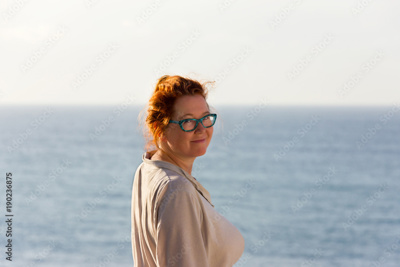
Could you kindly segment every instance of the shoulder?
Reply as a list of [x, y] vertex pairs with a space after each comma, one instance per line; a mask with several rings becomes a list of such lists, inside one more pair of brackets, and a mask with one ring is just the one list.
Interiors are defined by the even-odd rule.
[[173, 171], [166, 170], [163, 177], [163, 182], [156, 195], [155, 208], [155, 214], [154, 218], [158, 220], [162, 219], [164, 222], [170, 221], [176, 224], [176, 218], [179, 218], [185, 221], [189, 217], [201, 221], [202, 219], [202, 203], [200, 195], [192, 183], [185, 177]]
[[189, 197], [192, 198], [196, 197], [197, 191], [193, 184], [183, 175], [173, 170], [157, 166], [145, 164], [141, 164], [138, 168], [135, 175], [134, 187], [143, 192], [149, 197], [148, 201], [151, 201], [157, 207], [163, 202], [168, 202], [173, 199]]
[[163, 169], [158, 173], [160, 185], [160, 197], [163, 198], [167, 196], [171, 197], [176, 195], [195, 194], [196, 190], [192, 183], [185, 177], [174, 171], [167, 169]]
[[155, 206], [154, 207], [157, 212], [162, 212], [167, 210], [172, 211], [175, 213], [179, 211], [183, 211], [190, 207], [192, 208], [197, 207], [196, 210], [200, 208], [200, 205], [197, 191], [193, 184], [185, 177], [178, 173], [172, 170], [166, 169], [162, 169], [157, 175], [157, 179], [158, 183], [157, 188], [154, 195]]

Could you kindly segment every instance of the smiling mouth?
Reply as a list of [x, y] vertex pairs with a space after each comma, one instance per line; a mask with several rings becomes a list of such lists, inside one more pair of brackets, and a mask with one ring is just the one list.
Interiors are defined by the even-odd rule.
[[200, 143], [206, 141], [204, 140], [206, 139], [202, 139], [193, 141], [191, 142]]

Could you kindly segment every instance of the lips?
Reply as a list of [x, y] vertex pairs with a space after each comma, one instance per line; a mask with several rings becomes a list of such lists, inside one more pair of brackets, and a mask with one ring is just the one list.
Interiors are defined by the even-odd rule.
[[204, 138], [205, 139], [201, 139], [193, 141], [192, 142], [196, 143], [200, 143], [205, 142], [206, 139]]

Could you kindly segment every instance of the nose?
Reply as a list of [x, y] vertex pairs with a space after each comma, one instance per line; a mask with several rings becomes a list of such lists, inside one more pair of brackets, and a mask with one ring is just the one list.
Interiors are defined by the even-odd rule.
[[195, 132], [201, 132], [205, 131], [205, 129], [201, 122], [199, 122], [195, 130]]

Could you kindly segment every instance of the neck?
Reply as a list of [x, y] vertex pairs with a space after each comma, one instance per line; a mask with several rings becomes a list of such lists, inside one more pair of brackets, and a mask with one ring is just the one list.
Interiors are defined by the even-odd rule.
[[155, 153], [152, 157], [152, 159], [165, 161], [173, 164], [181, 168], [187, 172], [191, 175], [192, 168], [194, 160], [194, 158], [192, 159], [183, 159], [179, 157], [160, 148]]

